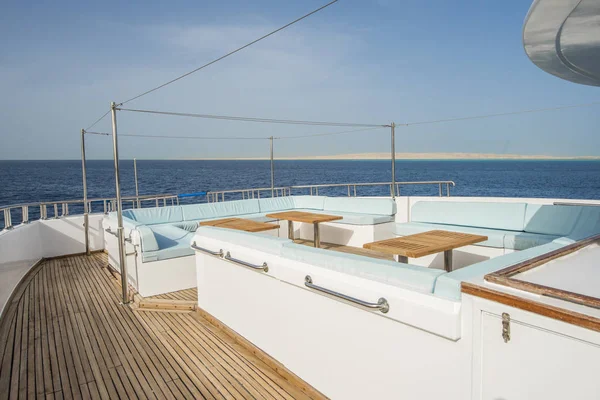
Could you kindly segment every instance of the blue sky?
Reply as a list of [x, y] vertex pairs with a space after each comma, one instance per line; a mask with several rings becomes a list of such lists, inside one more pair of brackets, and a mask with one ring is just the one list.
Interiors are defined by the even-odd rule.
[[[404, 122], [467, 116], [599, 101], [600, 89], [564, 82], [539, 70], [526, 58], [521, 41], [522, 24], [530, 4], [523, 0], [497, 2], [483, 1], [441, 1], [343, 0], [285, 31], [181, 81], [131, 103], [130, 107], [197, 113], [373, 123]], [[11, 0], [4, 2], [0, 22], [0, 119], [0, 159], [73, 159], [79, 157], [79, 132], [107, 110], [110, 101], [122, 101], [205, 63], [325, 3], [314, 0], [298, 2], [265, 1], [85, 2], [75, 1], [25, 3]], [[600, 155], [599, 105], [585, 108], [397, 129], [397, 152], [473, 152], [564, 155]], [[345, 130], [340, 128], [304, 127], [161, 117], [120, 112], [118, 119], [120, 133], [190, 136], [289, 136]], [[122, 137], [120, 141], [121, 158], [180, 158], [268, 156], [268, 141], [241, 142], [143, 139]], [[276, 141], [276, 155], [295, 156], [388, 151], [389, 131], [383, 130], [312, 139]], [[112, 158], [112, 151], [109, 137], [88, 137], [89, 158]], [[94, 128], [108, 132], [111, 123], [108, 117]]]

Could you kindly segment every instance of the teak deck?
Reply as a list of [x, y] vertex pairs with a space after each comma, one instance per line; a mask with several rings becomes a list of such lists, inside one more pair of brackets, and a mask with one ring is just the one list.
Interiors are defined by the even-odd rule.
[[[105, 268], [107, 262], [105, 253], [96, 253], [89, 257], [75, 256], [43, 261], [31, 271], [17, 288], [6, 308], [0, 322], [0, 399], [33, 398], [92, 398], [215, 399], [228, 398], [257, 399], [274, 398], [287, 399], [308, 398], [307, 393], [314, 395], [315, 391], [303, 382], [302, 388], [286, 378], [252, 351], [241, 345], [198, 313], [144, 312], [119, 304], [120, 290], [118, 282]], [[192, 300], [195, 296], [195, 289], [158, 297], [175, 300]]]
[[214, 226], [218, 227], [244, 231], [249, 232], [261, 232], [265, 231], [279, 228], [278, 224], [258, 222], [253, 220], [246, 219], [240, 218], [225, 218], [225, 219], [209, 221], [200, 223], [201, 226]]
[[489, 239], [485, 236], [439, 230], [433, 230], [427, 232], [401, 237], [394, 238], [365, 244], [364, 248], [373, 250], [389, 254], [405, 256], [406, 257], [417, 258], [432, 254], [443, 252], [468, 245], [478, 243]]

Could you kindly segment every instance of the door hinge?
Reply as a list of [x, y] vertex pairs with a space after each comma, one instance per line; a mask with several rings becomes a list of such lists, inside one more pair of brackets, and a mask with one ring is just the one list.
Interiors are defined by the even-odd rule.
[[507, 342], [510, 341], [511, 336], [510, 331], [510, 315], [507, 313], [502, 313], [502, 337], [505, 343], [509, 343]]

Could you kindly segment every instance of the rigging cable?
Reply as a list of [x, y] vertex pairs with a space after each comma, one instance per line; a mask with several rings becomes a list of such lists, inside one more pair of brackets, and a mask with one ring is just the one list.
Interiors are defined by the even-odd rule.
[[337, 2], [339, 0], [334, 0], [307, 14], [257, 39], [222, 56], [199, 67], [178, 77], [133, 97], [119, 104], [119, 106], [139, 98], [164, 87], [188, 76], [217, 62], [222, 60], [264, 39], [312, 15]]
[[111, 111], [111, 109], [108, 110], [108, 111], [95, 121], [95, 122], [85, 129], [85, 131], [89, 130], [90, 129], [96, 125], [99, 122], [107, 116]]
[[[137, 134], [125, 134], [121, 133], [117, 135], [120, 137], [131, 137], [154, 138], [181, 139], [186, 139], [209, 140], [270, 140], [270, 137], [210, 137], [188, 136], [179, 136], [159, 135]], [[111, 136], [111, 133], [101, 132], [87, 132], [86, 130], [86, 134], [90, 134], [107, 136]]]
[[353, 133], [357, 132], [370, 131], [375, 129], [379, 129], [385, 126], [376, 126], [378, 127], [373, 127], [353, 130], [349, 130], [338, 132], [322, 133], [318, 134], [300, 135], [296, 136], [278, 137], [274, 137], [274, 139], [282, 140], [291, 139], [297, 139], [315, 137], [320, 137], [337, 135]]
[[549, 111], [573, 108], [578, 108], [591, 106], [596, 105], [600, 105], [600, 102], [592, 102], [588, 103], [585, 103], [570, 105], [524, 110], [509, 112], [490, 114], [474, 116], [451, 118], [447, 119], [429, 120], [405, 123], [401, 124], [397, 124], [397, 126], [402, 125], [400, 126], [421, 125], [448, 122], [468, 120], [481, 119], [504, 116], [513, 115], [532, 113]]
[[376, 124], [350, 123], [340, 122], [315, 121], [299, 120], [276, 119], [252, 117], [232, 116], [205, 114], [184, 113], [150, 110], [131, 109], [123, 108], [119, 108], [116, 110], [143, 113], [166, 115], [184, 117], [188, 117], [212, 119], [249, 122], [268, 123], [299, 125], [328, 126], [353, 127], [365, 127], [369, 128], [382, 127], [387, 127], [390, 125]]

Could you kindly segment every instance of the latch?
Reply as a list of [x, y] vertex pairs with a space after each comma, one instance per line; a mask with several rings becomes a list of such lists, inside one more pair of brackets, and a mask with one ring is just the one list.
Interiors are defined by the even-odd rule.
[[507, 313], [502, 313], [502, 337], [505, 343], [507, 343], [510, 339], [510, 315]]

